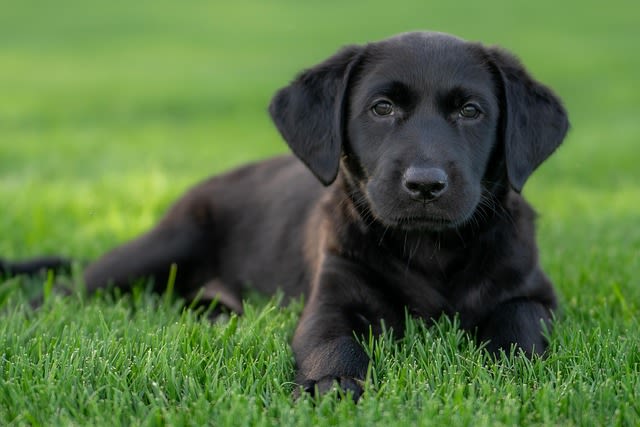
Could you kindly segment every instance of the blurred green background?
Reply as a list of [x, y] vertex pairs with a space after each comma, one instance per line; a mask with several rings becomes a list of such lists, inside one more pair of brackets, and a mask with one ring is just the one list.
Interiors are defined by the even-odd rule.
[[554, 88], [567, 104], [573, 126], [565, 145], [532, 177], [524, 192], [541, 213], [540, 234], [543, 261], [569, 296], [579, 295], [580, 286], [598, 287], [605, 281], [634, 287], [640, 246], [640, 120], [636, 114], [640, 99], [640, 3], [629, 1], [442, 2], [422, 1], [184, 1], [3, 1], [0, 16], [0, 256], [20, 257], [45, 253], [59, 253], [88, 259], [151, 226], [172, 200], [187, 187], [209, 175], [251, 160], [287, 151], [265, 112], [271, 95], [302, 69], [322, 60], [343, 45], [380, 39], [402, 31], [425, 29], [447, 32], [472, 40], [501, 45], [516, 53], [536, 77]]

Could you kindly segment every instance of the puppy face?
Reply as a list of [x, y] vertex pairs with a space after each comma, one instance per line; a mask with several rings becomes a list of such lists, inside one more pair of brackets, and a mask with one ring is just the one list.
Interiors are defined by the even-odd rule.
[[303, 72], [289, 85], [276, 94], [270, 106], [272, 118], [295, 155], [327, 186], [334, 182], [339, 170], [352, 189], [348, 191], [355, 204], [386, 227], [435, 231], [459, 227], [471, 219], [483, 201], [495, 197], [496, 189], [509, 187], [519, 192], [530, 175], [561, 143], [568, 129], [568, 119], [559, 99], [546, 87], [532, 78], [514, 56], [498, 48], [472, 43], [441, 33], [416, 32], [405, 34], [363, 46], [349, 46], [323, 62]]
[[364, 58], [351, 83], [348, 95], [348, 117], [346, 127], [346, 144], [359, 167], [358, 185], [367, 198], [370, 211], [382, 224], [396, 228], [440, 230], [461, 225], [471, 217], [480, 201], [483, 190], [482, 180], [497, 140], [500, 115], [498, 90], [495, 77], [478, 47], [448, 36], [438, 34], [428, 37], [402, 36], [371, 46], [364, 54]]

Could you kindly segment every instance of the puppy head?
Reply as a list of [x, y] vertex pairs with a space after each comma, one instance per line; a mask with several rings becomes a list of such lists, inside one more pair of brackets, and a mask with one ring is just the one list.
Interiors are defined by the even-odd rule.
[[272, 118], [292, 150], [326, 186], [333, 182], [342, 163], [342, 172], [358, 187], [370, 213], [382, 224], [392, 227], [437, 231], [460, 226], [472, 217], [482, 198], [499, 179], [519, 192], [529, 176], [560, 144], [568, 127], [567, 116], [560, 102], [549, 89], [532, 79], [513, 56], [497, 48], [489, 48], [440, 33], [407, 33], [380, 42], [346, 48], [324, 62], [302, 73], [296, 80], [276, 94], [270, 106]]

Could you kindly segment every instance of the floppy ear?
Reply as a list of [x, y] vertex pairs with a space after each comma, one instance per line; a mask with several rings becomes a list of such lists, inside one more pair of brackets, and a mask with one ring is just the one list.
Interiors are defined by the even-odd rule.
[[334, 181], [337, 175], [340, 161], [346, 105], [346, 93], [351, 72], [362, 49], [358, 46], [350, 46], [343, 49], [325, 61], [301, 73], [290, 85], [279, 90], [270, 102], [269, 111], [276, 126], [293, 152], [314, 174], [326, 186]]
[[565, 136], [569, 126], [567, 114], [559, 98], [547, 87], [533, 79], [514, 56], [498, 48], [489, 48], [490, 59], [497, 70], [503, 88], [502, 113], [504, 150], [508, 179], [513, 189], [520, 192], [526, 180], [533, 172], [561, 143]]

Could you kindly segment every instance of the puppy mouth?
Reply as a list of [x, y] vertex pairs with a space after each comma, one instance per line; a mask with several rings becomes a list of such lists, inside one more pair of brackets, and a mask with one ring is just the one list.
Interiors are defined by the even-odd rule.
[[376, 209], [375, 204], [369, 204], [371, 214], [381, 223], [387, 227], [408, 231], [440, 232], [449, 229], [453, 229], [458, 227], [466, 221], [470, 215], [463, 211], [453, 216], [450, 212], [446, 212], [436, 209], [414, 209], [396, 209], [396, 212], [389, 212], [390, 209]]
[[409, 230], [438, 231], [441, 231], [450, 228], [455, 227], [456, 223], [447, 218], [431, 216], [405, 216], [401, 217], [392, 218], [391, 222], [394, 227]]
[[371, 215], [386, 227], [407, 231], [440, 232], [461, 227], [472, 217], [477, 207], [477, 202], [472, 191], [459, 191], [457, 196], [451, 192], [447, 195], [431, 200], [424, 200], [420, 198], [411, 198], [404, 195], [389, 194], [389, 191], [383, 191], [370, 183], [364, 192], [365, 196], [363, 201], [366, 205]]

